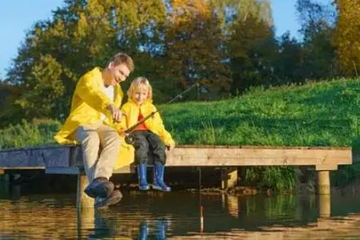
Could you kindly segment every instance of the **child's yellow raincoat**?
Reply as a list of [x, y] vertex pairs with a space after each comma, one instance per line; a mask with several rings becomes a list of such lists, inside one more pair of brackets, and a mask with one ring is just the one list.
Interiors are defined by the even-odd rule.
[[133, 126], [138, 122], [138, 118], [140, 111], [144, 118], [155, 112], [156, 112], [153, 116], [146, 120], [144, 123], [147, 129], [160, 137], [163, 141], [165, 145], [171, 145], [175, 143], [170, 133], [166, 130], [164, 126], [163, 121], [155, 106], [153, 105], [151, 100], [147, 100], [139, 106], [131, 99], [127, 99], [129, 100], [122, 106], [121, 110], [125, 115], [119, 124], [120, 128], [119, 131], [124, 131]]

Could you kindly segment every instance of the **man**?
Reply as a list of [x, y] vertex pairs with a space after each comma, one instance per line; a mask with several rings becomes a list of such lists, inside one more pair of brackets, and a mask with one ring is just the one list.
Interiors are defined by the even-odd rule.
[[[127, 54], [121, 53], [117, 53], [109, 62], [106, 68], [103, 69], [96, 67], [82, 76], [79, 80], [72, 98], [71, 108], [70, 113], [63, 126], [54, 138], [59, 144], [81, 144], [82, 148], [84, 164], [84, 169], [90, 184], [86, 187], [85, 192], [88, 196], [95, 198], [95, 207], [98, 208], [116, 204], [121, 200], [122, 196], [120, 190], [114, 190], [114, 184], [109, 180], [112, 175], [113, 170], [119, 157], [120, 148], [121, 144], [120, 137], [116, 130], [116, 125], [122, 117], [122, 113], [119, 109], [123, 98], [123, 91], [118, 83], [125, 81], [134, 68], [133, 60]], [[117, 167], [124, 166], [130, 163], [117, 163]]]

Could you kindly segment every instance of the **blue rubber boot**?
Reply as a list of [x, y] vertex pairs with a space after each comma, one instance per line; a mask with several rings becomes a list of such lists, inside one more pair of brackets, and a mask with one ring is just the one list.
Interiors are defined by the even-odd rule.
[[145, 191], [150, 189], [150, 186], [148, 185], [147, 178], [147, 165], [145, 164], [138, 164], [137, 167], [139, 183], [139, 190]]
[[143, 222], [140, 224], [139, 233], [139, 240], [146, 240], [148, 239], [149, 227], [147, 222]]
[[166, 232], [167, 228], [166, 223], [164, 220], [157, 220], [155, 224], [156, 228], [155, 230], [156, 238], [158, 240], [166, 240]]
[[153, 169], [154, 174], [154, 178], [152, 187], [154, 190], [158, 190], [166, 192], [170, 192], [171, 190], [171, 188], [167, 186], [164, 182], [163, 177], [164, 179], [164, 171], [165, 167], [163, 164], [159, 163], [155, 163], [154, 166], [154, 171]]

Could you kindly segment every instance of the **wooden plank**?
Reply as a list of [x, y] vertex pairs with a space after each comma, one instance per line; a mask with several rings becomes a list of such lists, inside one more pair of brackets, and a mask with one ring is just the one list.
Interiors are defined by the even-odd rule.
[[230, 148], [218, 147], [208, 148], [188, 147], [184, 148], [180, 147], [174, 149], [170, 152], [168, 154], [167, 166], [278, 166], [323, 165], [333, 165], [350, 164], [352, 163], [351, 152], [351, 148], [341, 148], [337, 149], [325, 148], [255, 148], [232, 147]]
[[43, 170], [46, 168], [44, 167], [31, 167], [21, 166], [19, 167], [5, 167], [1, 168], [5, 171], [8, 170]]
[[47, 167], [45, 170], [45, 174], [65, 174], [74, 175], [78, 175], [81, 171], [79, 167]]
[[70, 153], [69, 151], [70, 157], [69, 162], [69, 166], [83, 166], [83, 164], [82, 151], [81, 146], [70, 146]]
[[327, 171], [332, 170], [336, 170], [338, 169], [338, 165], [316, 165], [315, 167], [316, 171], [320, 171], [329, 170]]
[[62, 166], [64, 167], [69, 166], [69, 159], [70, 151], [71, 147], [67, 146], [44, 146], [29, 148], [9, 149], [0, 151], [0, 168], [16, 168], [27, 167], [29, 168], [53, 166], [54, 167], [58, 167]]
[[134, 173], [135, 171], [135, 166], [129, 165], [131, 166], [126, 166], [118, 169], [113, 172], [115, 174], [121, 174], [130, 173]]
[[[184, 166], [298, 166], [307, 165], [312, 166], [316, 165], [320, 170], [322, 165], [325, 167], [346, 164], [352, 164], [352, 153], [351, 148], [310, 147], [279, 147], [257, 146], [212, 146], [208, 145], [202, 146], [192, 146], [185, 145], [177, 147], [166, 154], [168, 155], [167, 166], [181, 167]], [[42, 146], [38, 147], [0, 150], [0, 168], [7, 169], [19, 168], [32, 169], [55, 167], [79, 167], [83, 166], [81, 147], [77, 146], [65, 146], [57, 145], [55, 146]], [[129, 172], [129, 169], [124, 169], [117, 172]]]

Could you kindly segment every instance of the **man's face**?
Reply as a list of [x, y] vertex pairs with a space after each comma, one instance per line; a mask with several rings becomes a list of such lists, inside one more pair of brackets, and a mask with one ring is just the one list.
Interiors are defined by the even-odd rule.
[[125, 64], [115, 65], [112, 61], [109, 66], [110, 73], [111, 75], [111, 79], [108, 80], [111, 81], [107, 84], [113, 86], [117, 84], [118, 83], [125, 81], [128, 76], [129, 76], [130, 72], [130, 71], [126, 65]]

